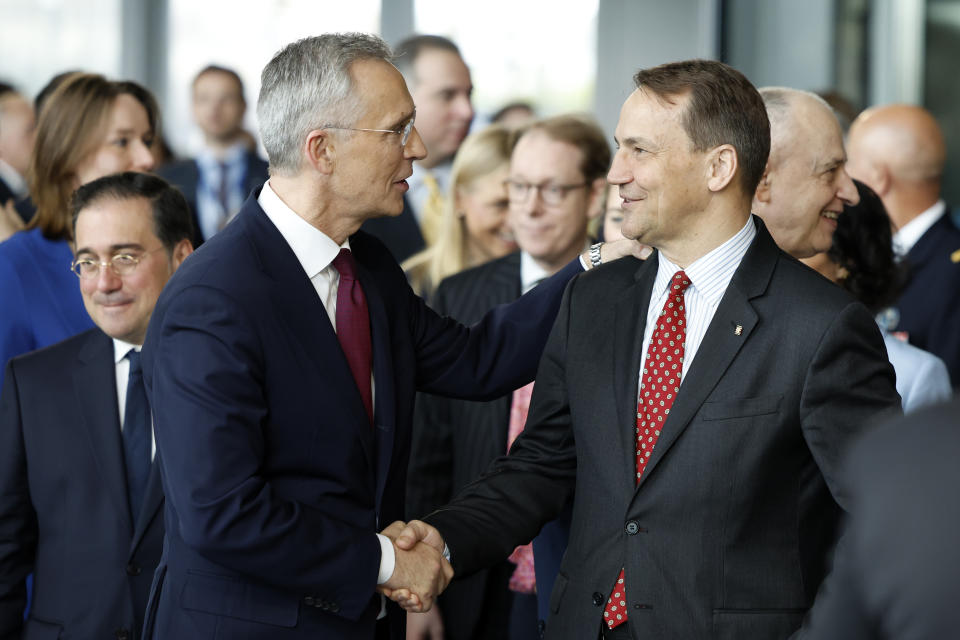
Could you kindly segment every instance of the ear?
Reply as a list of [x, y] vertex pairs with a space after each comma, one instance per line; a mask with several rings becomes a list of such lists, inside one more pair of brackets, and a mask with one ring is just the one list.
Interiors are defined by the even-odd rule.
[[768, 162], [763, 174], [754, 194], [754, 201], [763, 204], [769, 204], [771, 197], [771, 179], [770, 166]]
[[333, 170], [336, 150], [330, 132], [325, 129], [316, 129], [309, 132], [303, 144], [302, 151], [303, 160], [317, 172], [326, 175], [332, 174]]
[[192, 243], [189, 239], [184, 238], [179, 241], [172, 251], [171, 260], [175, 271], [182, 263], [194, 250]]
[[724, 189], [733, 182], [739, 168], [739, 163], [736, 151], [732, 145], [726, 144], [717, 147], [710, 151], [707, 175], [707, 187], [713, 192], [718, 192]]
[[870, 169], [870, 175], [868, 185], [882, 198], [889, 194], [893, 181], [891, 173], [887, 166], [872, 166]]
[[607, 182], [606, 177], [601, 177], [594, 180], [589, 186], [587, 215], [588, 219], [602, 217], [605, 207], [604, 199], [605, 189]]

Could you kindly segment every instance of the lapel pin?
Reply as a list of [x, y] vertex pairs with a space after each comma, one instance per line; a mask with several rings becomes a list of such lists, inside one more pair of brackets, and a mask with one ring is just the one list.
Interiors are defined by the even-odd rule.
[[739, 337], [742, 333], [743, 328], [741, 324], [737, 324], [734, 330], [734, 334]]
[[958, 249], [951, 254], [950, 258], [953, 263], [960, 263], [960, 249]]

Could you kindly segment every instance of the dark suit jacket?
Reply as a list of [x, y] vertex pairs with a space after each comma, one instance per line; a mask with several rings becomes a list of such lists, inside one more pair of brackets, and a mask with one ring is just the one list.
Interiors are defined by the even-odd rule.
[[917, 241], [907, 256], [909, 271], [909, 280], [896, 306], [899, 312], [899, 324], [890, 330], [897, 331], [906, 331], [910, 343], [940, 357], [946, 363], [954, 389], [960, 388], [960, 262], [951, 259], [960, 248], [960, 229], [953, 223], [949, 210]]
[[[419, 393], [414, 416], [414, 433], [408, 477], [407, 512], [409, 518], [421, 517], [452, 499], [461, 488], [481, 475], [491, 462], [505, 453], [512, 394], [484, 402], [458, 400]], [[507, 584], [516, 566], [505, 560], [491, 571], [486, 570], [455, 580], [441, 596], [439, 602], [448, 638], [505, 637], [509, 614], [510, 598]], [[518, 298], [521, 293], [520, 253], [516, 252], [444, 279], [438, 288], [431, 306], [439, 313], [469, 324], [477, 321], [490, 309]], [[547, 602], [567, 541], [570, 516], [549, 525], [534, 541], [538, 596], [543, 602], [541, 618], [546, 619]], [[504, 627], [500, 634], [494, 629], [498, 624]]]
[[403, 198], [404, 207], [400, 215], [395, 217], [388, 216], [370, 219], [363, 223], [362, 230], [378, 238], [388, 249], [398, 263], [403, 261], [426, 247], [425, 242], [418, 222], [407, 197]]
[[[510, 308], [496, 309], [472, 330], [435, 314], [411, 291], [401, 270], [380, 242], [360, 231], [350, 239], [370, 311], [374, 363], [375, 427], [371, 425], [325, 309], [292, 250], [252, 197], [233, 222], [192, 255], [170, 279], [155, 308], [143, 352], [145, 379], [154, 410], [156, 438], [163, 468], [168, 536], [145, 628], [156, 638], [372, 638], [381, 600], [375, 593], [381, 551], [375, 532], [404, 516], [404, 495], [415, 389], [481, 399], [498, 396], [531, 379], [566, 283], [581, 267], [574, 263]], [[389, 614], [394, 637], [402, 637], [406, 617], [391, 602]]]
[[17, 200], [17, 198], [6, 182], [0, 177], [0, 206], [4, 205], [10, 200]]
[[853, 491], [853, 506], [848, 528], [838, 548], [834, 571], [827, 577], [801, 637], [813, 640], [864, 640], [882, 638], [905, 640], [955, 638], [960, 628], [960, 609], [956, 600], [960, 589], [960, 545], [956, 539], [960, 523], [960, 500], [956, 499], [960, 478], [960, 397], [951, 402], [922, 410], [886, 424], [867, 435], [856, 448], [846, 468]]
[[844, 493], [836, 472], [849, 441], [878, 410], [899, 411], [899, 399], [880, 333], [867, 310], [839, 289], [778, 249], [758, 217], [757, 235], [727, 289], [680, 390], [639, 485], [635, 477], [637, 391], [645, 321], [658, 261], [655, 256], [642, 263], [628, 258], [593, 270], [571, 282], [539, 368], [527, 427], [506, 457], [499, 459], [483, 479], [465, 489], [453, 503], [426, 518], [440, 530], [451, 551], [455, 571], [466, 573], [505, 557], [516, 544], [530, 540], [543, 522], [555, 516], [575, 487], [571, 540], [552, 594], [546, 638], [596, 638], [606, 600], [621, 568], [625, 567], [630, 630], [636, 638], [785, 638], [798, 627], [826, 570]]
[[[195, 234], [194, 245], [196, 248], [206, 240], [202, 235], [197, 212], [197, 193], [200, 175], [198, 165], [194, 159], [188, 159], [169, 163], [157, 168], [156, 173], [180, 189], [186, 198], [190, 206], [194, 221]], [[259, 157], [255, 152], [248, 152], [246, 158], [246, 171], [244, 175], [243, 186], [244, 192], [248, 193], [260, 187], [269, 178], [267, 162]]]
[[[98, 329], [90, 330], [48, 348], [12, 359], [7, 367], [0, 404], [0, 638], [78, 638], [90, 638], [139, 637], [153, 572], [158, 563], [163, 540], [162, 495], [158, 465], [154, 464], [143, 509], [136, 523], [132, 521], [127, 498], [122, 439], [117, 406], [113, 342]], [[22, 621], [25, 598], [24, 580], [32, 570], [34, 575], [32, 608], [27, 622]]]

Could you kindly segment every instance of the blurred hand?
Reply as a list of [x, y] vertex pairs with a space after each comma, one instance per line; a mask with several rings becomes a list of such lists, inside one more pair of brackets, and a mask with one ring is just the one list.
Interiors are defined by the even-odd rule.
[[438, 607], [434, 606], [430, 611], [422, 613], [409, 613], [407, 616], [407, 623], [406, 634], [407, 640], [444, 640], [444, 629], [441, 615]]
[[378, 590], [409, 612], [422, 612], [429, 611], [435, 599], [446, 587], [453, 575], [453, 569], [436, 548], [424, 542], [415, 541], [409, 550], [399, 546], [398, 542], [394, 543], [396, 559], [393, 575], [387, 582], [379, 586]]
[[8, 238], [18, 231], [24, 229], [24, 224], [15, 208], [13, 199], [9, 200], [0, 207], [0, 242]]

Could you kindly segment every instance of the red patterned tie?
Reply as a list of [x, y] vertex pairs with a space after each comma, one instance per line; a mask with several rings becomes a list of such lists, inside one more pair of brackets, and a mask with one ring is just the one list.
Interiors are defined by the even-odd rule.
[[[510, 578], [508, 586], [510, 590], [521, 593], [536, 593], [535, 569], [532, 542], [515, 548], [508, 560], [516, 564], [516, 568]], [[509, 422], [507, 446], [508, 450], [516, 438], [523, 431], [527, 417], [534, 383], [533, 382], [514, 391], [512, 398]]]
[[[682, 363], [685, 351], [686, 321], [684, 294], [690, 282], [683, 271], [677, 271], [671, 281], [668, 296], [651, 339], [644, 365], [642, 394], [638, 401], [637, 420], [636, 481], [639, 481], [661, 432], [661, 427], [669, 413], [681, 382]], [[627, 621], [627, 610], [623, 568], [604, 610], [604, 621], [611, 629]]]
[[336, 324], [337, 337], [349, 365], [353, 377], [358, 388], [369, 419], [373, 424], [373, 408], [371, 383], [372, 349], [369, 313], [365, 296], [360, 283], [356, 278], [356, 267], [354, 259], [350, 251], [342, 248], [333, 262], [334, 268], [339, 272], [340, 280], [337, 293]]

